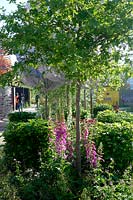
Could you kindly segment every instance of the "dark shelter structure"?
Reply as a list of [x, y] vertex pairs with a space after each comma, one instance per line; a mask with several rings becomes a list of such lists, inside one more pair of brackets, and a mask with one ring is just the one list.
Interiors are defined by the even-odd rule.
[[28, 104], [26, 105], [30, 106], [30, 89], [25, 87], [12, 87], [12, 101], [13, 109], [14, 111], [16, 106], [15, 105], [15, 97], [17, 93], [20, 95], [22, 95], [23, 93], [25, 101], [25, 105]]

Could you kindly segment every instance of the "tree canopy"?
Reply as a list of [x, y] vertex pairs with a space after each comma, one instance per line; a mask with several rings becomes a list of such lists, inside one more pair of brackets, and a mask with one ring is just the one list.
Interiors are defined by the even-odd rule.
[[1, 18], [4, 22], [0, 34], [2, 43], [1, 45], [9, 52], [19, 55], [19, 67], [23, 70], [25, 66], [31, 66], [36, 67], [43, 65], [54, 67], [55, 70], [64, 72], [67, 78], [74, 79], [86, 80], [90, 77], [96, 78], [101, 74], [106, 76], [110, 73], [114, 72], [117, 69], [121, 70], [121, 63], [119, 66], [118, 62], [122, 54], [121, 47], [124, 43], [130, 47], [132, 46], [132, 34], [133, 26], [132, 28], [133, 5], [130, 0], [90, 0], [92, 1], [84, 0], [61, 0], [63, 1], [56, 0], [52, 1], [52, 0], [47, 1], [41, 0], [39, 2], [35, 0], [29, 0], [27, 6], [23, 4], [18, 5], [18, 9], [15, 12], [8, 15], [1, 14]]

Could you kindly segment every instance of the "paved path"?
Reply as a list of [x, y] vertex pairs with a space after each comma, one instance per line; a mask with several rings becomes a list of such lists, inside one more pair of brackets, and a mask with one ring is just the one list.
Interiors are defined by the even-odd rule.
[[5, 128], [8, 122], [8, 119], [2, 119], [4, 120], [0, 120], [0, 132], [2, 132]]

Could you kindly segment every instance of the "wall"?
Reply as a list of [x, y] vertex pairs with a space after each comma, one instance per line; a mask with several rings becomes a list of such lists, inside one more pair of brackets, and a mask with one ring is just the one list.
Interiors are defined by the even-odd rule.
[[12, 96], [11, 87], [7, 87], [3, 88], [0, 87], [0, 120], [7, 116], [8, 114], [8, 113], [12, 111], [12, 106], [13, 108], [12, 103]]
[[102, 98], [101, 103], [103, 103], [113, 105], [119, 105], [119, 92], [111, 89], [112, 88], [107, 87], [104, 89], [106, 89], [104, 93], [103, 94], [103, 100]]

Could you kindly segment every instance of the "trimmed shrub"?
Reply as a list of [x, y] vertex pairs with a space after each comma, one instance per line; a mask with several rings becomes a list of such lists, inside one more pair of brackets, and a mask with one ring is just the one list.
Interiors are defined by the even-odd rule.
[[10, 122], [6, 130], [5, 130], [3, 134], [5, 142], [4, 148], [5, 158], [5, 162], [7, 166], [11, 171], [15, 171], [16, 169], [16, 163], [19, 163], [20, 167], [21, 170], [24, 171], [28, 169], [31, 169], [35, 171], [39, 169], [42, 160], [47, 161], [49, 154], [50, 156], [49, 143], [49, 139], [48, 135], [50, 134], [50, 130], [46, 121], [41, 120], [37, 119], [38, 120], [30, 120], [30, 121], [25, 123], [25, 122], [16, 123]]
[[107, 104], [98, 104], [94, 106], [93, 111], [94, 119], [100, 111], [109, 110], [113, 110], [113, 107], [111, 105]]
[[104, 161], [103, 163], [105, 167], [107, 167], [113, 158], [114, 162], [114, 166], [116, 173], [121, 174], [125, 171], [126, 168], [130, 165], [133, 160], [133, 149], [132, 145], [133, 137], [133, 124], [129, 123], [130, 122], [116, 123], [108, 123], [104, 124], [100, 122], [94, 127], [93, 133], [94, 131], [94, 138], [97, 148], [102, 144], [103, 146], [103, 157]]
[[26, 122], [30, 119], [35, 119], [36, 117], [36, 113], [26, 112], [16, 112], [14, 113], [10, 113], [8, 114], [8, 118], [10, 122]]
[[104, 122], [111, 123], [118, 122], [117, 113], [114, 111], [109, 110], [105, 110], [103, 111], [98, 113], [97, 116], [97, 120], [100, 122], [106, 123]]
[[133, 122], [133, 114], [125, 112], [126, 111], [121, 111], [117, 113], [114, 111], [106, 110], [102, 112], [100, 112], [98, 113], [97, 118], [98, 121], [101, 122], [105, 123], [105, 122], [109, 123], [120, 122], [126, 121], [129, 122]]
[[116, 112], [116, 116], [120, 119], [120, 121], [124, 120], [122, 121], [133, 122], [133, 114], [129, 113], [125, 111], [121, 111], [117, 113]]

